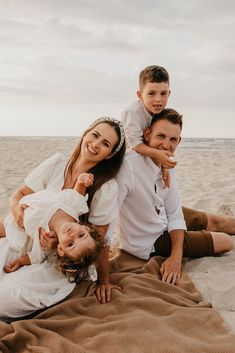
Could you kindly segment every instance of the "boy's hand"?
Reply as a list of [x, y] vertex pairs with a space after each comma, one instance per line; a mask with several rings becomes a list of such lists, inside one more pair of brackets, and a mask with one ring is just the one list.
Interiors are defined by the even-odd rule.
[[170, 158], [168, 157], [172, 157], [174, 156], [173, 153], [170, 152], [165, 150], [155, 150], [155, 159], [158, 163], [162, 165], [162, 167], [170, 169], [175, 167], [177, 163]]
[[94, 175], [91, 173], [81, 173], [78, 177], [77, 181], [79, 182], [77, 183], [84, 185], [86, 187], [88, 187], [92, 185], [94, 181]]
[[16, 260], [12, 262], [8, 265], [4, 266], [4, 271], [8, 273], [16, 271], [21, 267], [21, 264], [19, 259]]
[[168, 189], [170, 186], [170, 174], [168, 170], [169, 169], [167, 169], [163, 167], [162, 168], [162, 177], [164, 185], [163, 188], [164, 190], [167, 186]]
[[24, 211], [28, 206], [24, 204], [17, 204], [11, 207], [11, 209], [12, 213], [16, 223], [17, 223], [20, 228], [24, 229], [24, 225], [23, 221], [24, 215]]

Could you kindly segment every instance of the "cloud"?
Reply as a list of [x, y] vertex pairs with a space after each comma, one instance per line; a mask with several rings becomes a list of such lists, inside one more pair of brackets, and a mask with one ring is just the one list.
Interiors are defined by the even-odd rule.
[[199, 111], [199, 108], [210, 109], [212, 115], [215, 110], [222, 111], [225, 107], [233, 112], [234, 110], [235, 40], [234, 1], [190, 0], [183, 3], [179, 0], [169, 0], [165, 3], [152, 0], [118, 0], [104, 0], [100, 3], [95, 0], [12, 0], [6, 1], [0, 0], [1, 17], [0, 22], [1, 31], [0, 35], [1, 47], [0, 66], [1, 74], [0, 101], [18, 99], [28, 101], [71, 104], [76, 103], [97, 105], [102, 104], [127, 104], [135, 99], [139, 71], [146, 66], [154, 64], [165, 66], [170, 73], [172, 90], [171, 104], [182, 109]]

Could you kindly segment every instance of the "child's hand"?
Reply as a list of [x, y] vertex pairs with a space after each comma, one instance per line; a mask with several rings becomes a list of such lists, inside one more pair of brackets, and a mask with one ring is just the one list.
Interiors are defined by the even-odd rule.
[[24, 215], [24, 211], [28, 206], [24, 204], [18, 204], [11, 207], [11, 209], [12, 213], [16, 223], [17, 223], [20, 228], [24, 229], [24, 225], [23, 221]]
[[170, 186], [170, 174], [168, 170], [169, 169], [167, 169], [163, 167], [162, 168], [162, 177], [164, 185], [163, 188], [164, 190], [167, 186], [168, 189]]
[[170, 158], [168, 157], [173, 157], [173, 154], [171, 152], [164, 150], [155, 150], [155, 154], [156, 156], [155, 158], [158, 163], [162, 165], [162, 167], [170, 169], [175, 167], [177, 163]]
[[54, 231], [46, 232], [42, 227], [40, 228], [39, 229], [39, 236], [40, 244], [43, 250], [43, 251], [47, 251], [52, 250], [56, 248], [57, 248], [58, 240], [56, 233]]
[[91, 173], [81, 173], [78, 177], [77, 181], [79, 182], [77, 183], [84, 185], [86, 187], [88, 187], [92, 185], [94, 181], [94, 175]]
[[4, 266], [4, 271], [8, 273], [16, 271], [21, 267], [21, 263], [20, 263], [19, 259], [18, 259], [14, 261], [8, 265]]

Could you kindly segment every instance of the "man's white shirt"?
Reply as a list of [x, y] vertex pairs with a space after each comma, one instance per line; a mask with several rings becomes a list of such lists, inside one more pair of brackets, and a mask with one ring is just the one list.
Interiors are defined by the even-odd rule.
[[116, 179], [118, 184], [118, 191], [119, 215], [115, 231], [115, 236], [118, 240], [120, 248], [140, 258], [148, 259], [152, 251], [154, 251], [154, 244], [158, 237], [166, 230], [169, 232], [176, 229], [186, 229], [185, 223], [182, 210], [179, 190], [175, 178], [175, 171], [170, 168], [170, 188], [163, 189], [163, 185], [161, 169], [155, 164], [150, 157], [145, 157], [129, 149], [126, 153], [121, 169]]

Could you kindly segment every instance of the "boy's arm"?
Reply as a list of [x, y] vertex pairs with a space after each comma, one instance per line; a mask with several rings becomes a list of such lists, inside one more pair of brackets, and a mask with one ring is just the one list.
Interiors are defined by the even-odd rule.
[[19, 269], [20, 267], [28, 265], [31, 265], [31, 263], [30, 259], [28, 255], [25, 255], [12, 262], [8, 265], [4, 266], [4, 271], [8, 273], [13, 272]]
[[148, 146], [142, 142], [145, 132], [145, 128], [143, 126], [143, 117], [138, 108], [134, 112], [131, 108], [122, 112], [122, 121], [125, 131], [126, 139], [128, 147], [145, 156], [151, 157], [158, 163], [167, 168], [171, 168], [175, 167], [176, 163], [172, 161], [169, 157], [172, 156], [172, 153], [165, 151], [160, 151]]
[[165, 168], [174, 168], [176, 164], [177, 163], [169, 158], [170, 157], [174, 155], [170, 152], [165, 150], [159, 150], [149, 146], [143, 143], [141, 143], [136, 146], [132, 149], [139, 153], [145, 156], [151, 157], [154, 161], [160, 164]]

